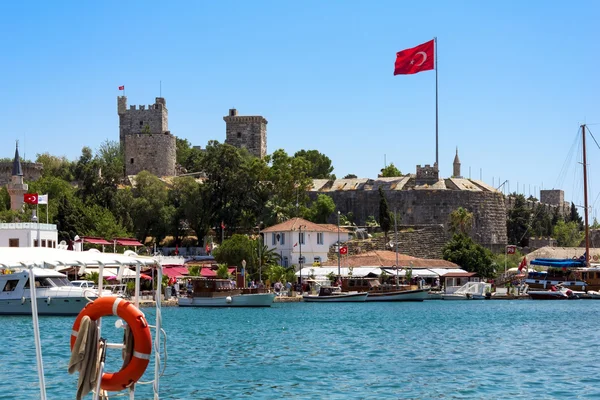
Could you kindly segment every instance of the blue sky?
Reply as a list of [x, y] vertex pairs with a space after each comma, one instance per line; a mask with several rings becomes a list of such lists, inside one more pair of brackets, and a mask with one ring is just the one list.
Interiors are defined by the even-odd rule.
[[[435, 71], [393, 77], [394, 53], [438, 36], [440, 168], [442, 176], [450, 176], [456, 146], [462, 162], [462, 174], [497, 185], [508, 178], [511, 190], [528, 194], [541, 187], [565, 189], [567, 200], [582, 203], [579, 153], [567, 163], [580, 123], [587, 122], [600, 140], [600, 112], [598, 68], [600, 4], [594, 1], [563, 2], [553, 1], [437, 1], [421, 2], [381, 1], [271, 1], [183, 2], [134, 1], [62, 2], [4, 2], [0, 7], [3, 92], [0, 103], [4, 115], [1, 136], [4, 158], [12, 155], [16, 138], [20, 140], [27, 159], [46, 151], [76, 160], [83, 146], [98, 147], [105, 139], [118, 140], [117, 87], [125, 84], [129, 104], [151, 104], [159, 93], [159, 81], [169, 110], [169, 129], [176, 135], [204, 147], [209, 139], [225, 140], [225, 124], [222, 118], [232, 106], [242, 115], [262, 115], [268, 119], [268, 153], [282, 147], [290, 154], [301, 149], [317, 149], [331, 158], [338, 178], [350, 173], [363, 177], [375, 178], [386, 161], [395, 164], [404, 173], [414, 173], [416, 164], [432, 164], [435, 160]], [[591, 191], [590, 202], [600, 206], [595, 178], [599, 173], [600, 148], [589, 146]]]

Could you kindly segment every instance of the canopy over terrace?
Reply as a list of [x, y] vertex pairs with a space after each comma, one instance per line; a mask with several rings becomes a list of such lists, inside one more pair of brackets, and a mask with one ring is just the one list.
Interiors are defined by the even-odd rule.
[[33, 266], [44, 268], [60, 269], [66, 267], [78, 266], [95, 267], [102, 265], [106, 267], [117, 267], [123, 265], [130, 266], [134, 266], [138, 264], [141, 266], [149, 266], [155, 264], [155, 260], [149, 257], [133, 256], [125, 255], [121, 254], [93, 252], [89, 251], [77, 252], [60, 249], [38, 247], [28, 248], [3, 248], [0, 260], [0, 268], [6, 268], [15, 269]]
[[[437, 259], [424, 259], [398, 253], [387, 251], [373, 251], [347, 256], [342, 256], [341, 263], [341, 267], [362, 267], [367, 266], [390, 267], [396, 265], [396, 255], [397, 257], [399, 266], [405, 268], [459, 268], [458, 265], [449, 261]], [[323, 263], [323, 267], [337, 267], [338, 262], [337, 257]], [[334, 272], [337, 274], [337, 270]]]
[[102, 238], [96, 237], [84, 237], [78, 240], [79, 242], [100, 245], [112, 245], [113, 243], [106, 240]]
[[114, 240], [117, 245], [124, 246], [135, 246], [133, 247], [143, 246], [143, 244], [136, 239], [134, 238], [115, 238]]

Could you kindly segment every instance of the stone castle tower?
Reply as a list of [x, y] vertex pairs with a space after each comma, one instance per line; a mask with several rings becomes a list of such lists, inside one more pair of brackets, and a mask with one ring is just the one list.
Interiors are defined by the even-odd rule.
[[262, 116], [238, 116], [237, 109], [230, 109], [228, 116], [222, 117], [226, 123], [226, 136], [225, 143], [240, 148], [246, 148], [250, 153], [256, 157], [263, 158], [267, 153], [267, 125], [268, 121]]
[[125, 155], [125, 175], [135, 175], [144, 170], [158, 176], [174, 176], [176, 160], [176, 139], [168, 129], [168, 112], [165, 99], [161, 97], [157, 97], [154, 104], [146, 106], [141, 104], [138, 108], [133, 104], [127, 109], [127, 96], [118, 96], [119, 134], [120, 143]]
[[7, 188], [11, 199], [11, 211], [17, 211], [22, 209], [24, 202], [24, 194], [27, 193], [28, 185], [23, 182], [23, 171], [21, 165], [20, 158], [18, 150], [18, 141], [16, 147], [12, 170], [12, 178], [11, 182], [7, 184]]
[[451, 177], [461, 178], [461, 165], [460, 160], [458, 154], [458, 148], [456, 148], [456, 153], [453, 164], [453, 176]]

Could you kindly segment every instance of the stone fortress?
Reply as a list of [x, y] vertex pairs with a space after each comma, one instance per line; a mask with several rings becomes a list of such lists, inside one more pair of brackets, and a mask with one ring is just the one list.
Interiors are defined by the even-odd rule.
[[[502, 250], [507, 243], [506, 216], [515, 201], [513, 197], [504, 195], [498, 190], [481, 181], [463, 178], [457, 149], [453, 164], [453, 176], [440, 179], [438, 165], [416, 166], [416, 173], [392, 178], [365, 178], [329, 180], [315, 179], [310, 194], [313, 199], [319, 194], [326, 194], [333, 198], [338, 210], [345, 214], [353, 212], [357, 226], [363, 225], [370, 216], [377, 217], [379, 208], [379, 187], [383, 187], [390, 209], [397, 211], [401, 217], [400, 229], [411, 228], [415, 233], [409, 241], [415, 245], [424, 244], [422, 251], [408, 252], [418, 256], [440, 256], [440, 247], [449, 237], [447, 229], [450, 214], [460, 206], [473, 213], [473, 227], [471, 235], [475, 241], [496, 251]], [[146, 170], [160, 177], [168, 177], [177, 175], [176, 156], [176, 138], [168, 129], [168, 111], [165, 98], [156, 97], [154, 104], [128, 107], [126, 96], [120, 96], [116, 99], [119, 118], [119, 139], [125, 155], [125, 175], [130, 176]], [[225, 143], [248, 150], [255, 157], [264, 157], [267, 153], [267, 120], [261, 116], [240, 116], [233, 107], [223, 119], [226, 124]], [[570, 203], [564, 201], [564, 192], [560, 190], [541, 190], [540, 203], [528, 201], [528, 206], [532, 209], [538, 204], [544, 204], [550, 212], [556, 207], [563, 216], [570, 212]], [[41, 176], [42, 165], [23, 163], [24, 180], [35, 180]], [[4, 185], [11, 181], [12, 163], [0, 164], [0, 182]], [[415, 237], [427, 237], [427, 240], [414, 240]], [[427, 247], [427, 242], [435, 245]]]

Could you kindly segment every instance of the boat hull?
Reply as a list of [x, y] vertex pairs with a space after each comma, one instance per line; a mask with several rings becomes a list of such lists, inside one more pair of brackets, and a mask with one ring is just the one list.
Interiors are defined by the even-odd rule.
[[370, 302], [400, 301], [412, 301], [419, 302], [429, 298], [429, 289], [418, 289], [414, 290], [409, 290], [378, 293], [369, 292], [369, 294], [365, 301]]
[[364, 292], [360, 293], [340, 294], [326, 296], [314, 295], [303, 295], [303, 301], [306, 302], [365, 302], [369, 294], [368, 292]]
[[[69, 316], [78, 315], [89, 301], [84, 297], [57, 297], [53, 298], [37, 298], [37, 305], [38, 315]], [[0, 315], [31, 315], [31, 298], [23, 299], [4, 299], [0, 300]]]
[[565, 294], [561, 292], [543, 291], [529, 291], [528, 294], [532, 300], [564, 300], [575, 299], [578, 297], [574, 296], [570, 297]]
[[275, 297], [275, 294], [271, 293], [261, 293], [257, 294], [242, 294], [226, 296], [202, 297], [186, 297], [178, 299], [178, 305], [181, 307], [271, 307]]

